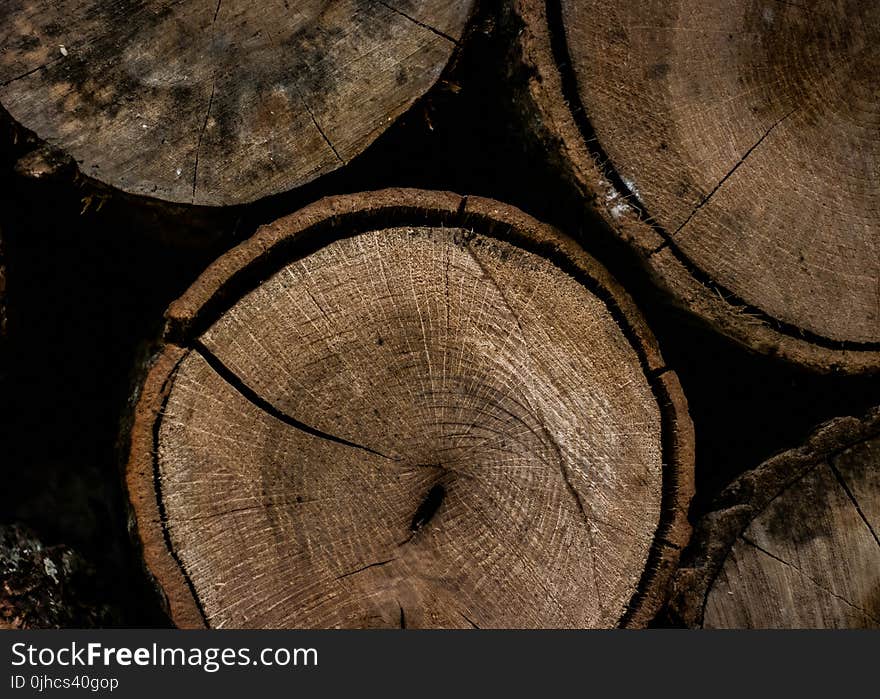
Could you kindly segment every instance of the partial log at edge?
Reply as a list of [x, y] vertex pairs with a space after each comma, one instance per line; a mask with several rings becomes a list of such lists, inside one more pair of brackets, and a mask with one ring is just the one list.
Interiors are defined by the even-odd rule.
[[[437, 4], [351, 2], [306, 3], [294, 10], [255, 10], [247, 3], [202, 7], [197, 3], [148, 3], [121, 22], [117, 10], [91, 2], [71, 9], [60, 23], [36, 4], [16, 1], [3, 8], [7, 56], [0, 63], [0, 122], [8, 122], [16, 135], [60, 151], [63, 169], [75, 164], [77, 177], [103, 196], [121, 196], [177, 209], [239, 205], [300, 188], [354, 160], [392, 124], [446, 80], [478, 10], [474, 0]], [[43, 164], [23, 162], [22, 172], [37, 177], [50, 175]], [[104, 137], [114, 146], [90, 148]]]
[[519, 93], [514, 101], [522, 126], [527, 134], [573, 188], [607, 224], [612, 233], [637, 253], [653, 282], [665, 292], [674, 304], [747, 349], [798, 364], [820, 373], [866, 374], [880, 372], [880, 352], [874, 343], [859, 347], [812, 338], [797, 327], [788, 327], [738, 299], [735, 295], [691, 268], [691, 264], [677, 254], [637, 207], [628, 203], [629, 192], [618, 184], [622, 179], [601, 152], [593, 150], [566, 97], [571, 93], [570, 78], [560, 71], [556, 58], [564, 47], [554, 35], [553, 23], [561, 20], [558, 0], [515, 0], [504, 7], [501, 26], [510, 43], [510, 82]]
[[820, 426], [802, 446], [779, 454], [739, 477], [724, 490], [715, 502], [712, 510], [695, 525], [692, 540], [682, 557], [681, 564], [673, 579], [672, 592], [665, 616], [670, 623], [695, 628], [703, 626], [706, 603], [713, 585], [738, 538], [772, 501], [814, 468], [850, 447], [880, 435], [880, 408], [875, 408], [863, 418], [847, 417], [836, 418]]
[[18, 525], [2, 525], [0, 529], [0, 628], [17, 629], [70, 628], [88, 628], [105, 625], [113, 621], [112, 610], [104, 601], [97, 599], [95, 573], [77, 552], [63, 545], [45, 546], [30, 529]]
[[204, 627], [206, 622], [193, 587], [172, 550], [165, 531], [154, 485], [154, 457], [158, 419], [171, 388], [176, 366], [186, 350], [182, 348], [235, 300], [236, 293], [262, 277], [259, 270], [280, 256], [291, 255], [285, 251], [302, 240], [305, 245], [328, 229], [365, 220], [376, 225], [402, 220], [414, 226], [424, 219], [448, 225], [471, 225], [500, 230], [502, 235], [523, 239], [585, 272], [616, 304], [642, 354], [645, 370], [661, 404], [665, 454], [662, 517], [637, 595], [632, 600], [620, 625], [640, 628], [650, 622], [666, 598], [668, 585], [680, 552], [691, 534], [686, 514], [693, 489], [693, 429], [676, 375], [664, 366], [655, 341], [630, 299], [609, 275], [567, 238], [516, 210], [489, 200], [407, 190], [386, 191], [325, 199], [262, 229], [251, 239], [217, 261], [182, 298], [169, 308], [163, 349], [151, 362], [140, 394], [131, 430], [127, 480], [130, 500], [147, 568], [152, 573], [167, 601], [170, 617], [180, 627]]

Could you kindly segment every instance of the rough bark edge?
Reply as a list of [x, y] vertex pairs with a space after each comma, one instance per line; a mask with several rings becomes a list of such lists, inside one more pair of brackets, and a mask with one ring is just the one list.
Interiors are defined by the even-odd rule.
[[245, 207], [270, 198], [298, 192], [341, 170], [359, 158], [383, 135], [408, 115], [414, 113], [444, 85], [455, 82], [455, 74], [461, 60], [461, 54], [478, 29], [486, 0], [476, 0], [465, 22], [461, 38], [455, 41], [449, 56], [436, 81], [426, 90], [393, 113], [390, 121], [372, 130], [365, 139], [365, 145], [354, 157], [344, 163], [316, 175], [290, 188], [267, 192], [251, 199], [212, 204], [168, 200], [129, 190], [105, 182], [83, 172], [73, 157], [42, 138], [33, 131], [15, 120], [4, 106], [0, 103], [0, 131], [9, 135], [12, 145], [24, 150], [16, 167], [18, 175], [36, 180], [56, 179], [69, 181], [72, 186], [83, 190], [84, 210], [94, 204], [100, 208], [106, 201], [117, 200], [128, 206], [143, 207], [148, 214], [164, 218], [192, 220], [192, 225], [201, 228], [212, 227], [212, 213], [234, 208]]
[[177, 367], [189, 351], [170, 344], [153, 361], [147, 372], [134, 413], [130, 433], [130, 449], [125, 478], [129, 502], [133, 512], [130, 524], [134, 540], [139, 543], [147, 569], [161, 595], [168, 614], [181, 628], [205, 628], [206, 624], [194, 594], [166, 540], [161, 504], [157, 496], [154, 471], [155, 451], [155, 428], [159, 422]]
[[604, 221], [612, 233], [634, 251], [655, 285], [665, 292], [678, 307], [693, 314], [704, 324], [749, 350], [783, 359], [820, 373], [866, 374], [880, 372], [880, 343], [846, 343], [823, 338], [781, 321], [742, 300], [698, 269], [651, 220], [600, 149], [591, 149], [570, 105], [564, 77], [557, 64], [554, 43], [548, 18], [548, 6], [558, 5], [559, 0], [514, 0], [505, 6], [501, 22], [503, 33], [510, 41], [511, 82], [517, 92], [514, 104], [525, 130], [565, 179]]
[[329, 197], [259, 229], [253, 237], [219, 258], [167, 312], [163, 348], [150, 367], [134, 412], [126, 477], [133, 514], [132, 528], [135, 538], [140, 538], [148, 570], [165, 597], [171, 619], [182, 628], [203, 628], [207, 623], [192, 586], [170, 548], [162, 520], [162, 507], [155, 485], [155, 434], [178, 364], [187, 353], [187, 344], [245, 293], [285, 263], [341, 238], [384, 225], [451, 225], [475, 229], [488, 236], [507, 241], [543, 255], [602, 299], [636, 352], [661, 412], [663, 473], [661, 516], [640, 583], [619, 623], [622, 627], [646, 627], [668, 598], [669, 585], [681, 551], [691, 534], [686, 512], [694, 491], [694, 434], [687, 403], [676, 374], [664, 365], [656, 340], [632, 300], [603, 267], [565, 235], [510, 206], [491, 200], [448, 193], [401, 189], [390, 189], [375, 192]]
[[769, 504], [811, 470], [835, 455], [867, 439], [880, 435], [880, 406], [872, 409], [864, 418], [848, 417], [836, 418], [819, 426], [802, 446], [780, 453], [739, 477], [725, 488], [713, 504], [712, 510], [696, 524], [692, 540], [673, 579], [671, 599], [665, 613], [666, 620], [674, 625], [695, 628], [702, 627], [706, 601], [713, 584], [738, 537]]

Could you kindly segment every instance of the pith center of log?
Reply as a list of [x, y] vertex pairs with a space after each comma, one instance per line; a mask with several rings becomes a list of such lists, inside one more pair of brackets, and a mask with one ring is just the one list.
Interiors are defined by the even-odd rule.
[[[147, 381], [142, 404], [151, 405], [153, 464], [129, 476], [135, 497], [149, 489], [157, 500], [163, 546], [171, 552], [205, 623], [212, 626], [594, 627], [618, 625], [636, 606], [656, 567], [658, 540], [669, 519], [668, 478], [668, 399], [649, 372], [640, 339], [614, 301], [573, 267], [568, 273], [542, 255], [463, 226], [392, 225], [337, 238], [273, 270], [184, 346], [169, 344]], [[222, 260], [214, 271], [230, 275]]]

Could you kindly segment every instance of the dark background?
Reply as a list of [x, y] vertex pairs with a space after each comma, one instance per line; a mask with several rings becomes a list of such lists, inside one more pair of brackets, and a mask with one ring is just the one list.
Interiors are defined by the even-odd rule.
[[130, 543], [117, 437], [147, 345], [161, 327], [163, 312], [219, 254], [251, 235], [257, 227], [324, 195], [405, 185], [487, 196], [511, 203], [577, 237], [632, 292], [657, 336], [667, 362], [678, 374], [687, 396], [697, 435], [697, 492], [691, 518], [699, 516], [726, 482], [774, 453], [798, 445], [818, 423], [840, 414], [862, 415], [880, 396], [880, 380], [812, 375], [769, 358], [749, 354], [666, 304], [626, 251], [618, 247], [600, 221], [584, 217], [584, 207], [544, 162], [528, 151], [517, 131], [500, 41], [483, 22], [468, 42], [459, 63], [441, 85], [348, 167], [298, 191], [242, 207], [171, 215], [139, 202], [112, 196], [101, 205], [100, 191], [64, 173], [44, 181], [16, 175], [15, 163], [31, 146], [4, 133], [0, 158], [0, 224], [6, 245], [9, 318], [0, 406], [0, 435], [3, 488], [0, 523], [22, 522], [33, 528], [47, 544], [65, 543], [79, 550], [97, 568], [98, 594], [114, 605], [116, 621], [124, 625], [168, 625]]

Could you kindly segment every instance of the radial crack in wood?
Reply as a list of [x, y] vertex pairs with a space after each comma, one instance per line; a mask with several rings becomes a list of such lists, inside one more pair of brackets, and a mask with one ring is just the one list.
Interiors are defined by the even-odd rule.
[[240, 0], [126, 1], [66, 0], [48, 5], [30, 0], [9, 0], [0, 5], [0, 104], [18, 124], [74, 159], [86, 176], [125, 192], [177, 203], [220, 206], [242, 203], [298, 187], [352, 160], [438, 81], [463, 36], [476, 0], [395, 0], [329, 0], [250, 2]]
[[779, 355], [820, 371], [880, 371], [880, 198], [876, 175], [880, 167], [880, 102], [876, 99], [880, 69], [880, 3], [855, 0], [810, 0], [797, 4], [763, 0], [645, 3], [568, 0], [514, 0], [505, 16], [521, 92], [517, 100], [525, 125], [567, 179], [594, 204], [616, 234], [640, 252], [654, 279], [680, 304], [750, 349]]
[[144, 382], [131, 439], [128, 485], [148, 566], [167, 596], [172, 616], [180, 626], [247, 627], [602, 627], [646, 624], [665, 597], [669, 576], [689, 533], [685, 513], [692, 489], [692, 433], [676, 375], [664, 368], [655, 341], [626, 295], [602, 269], [561, 234], [500, 203], [439, 193], [391, 190], [326, 200], [266, 228], [218, 261], [170, 311], [165, 345]]
[[670, 617], [687, 625], [717, 628], [880, 628], [880, 457], [880, 408], [863, 419], [841, 418], [822, 426], [803, 447], [779, 455], [738, 479], [722, 495], [717, 509], [698, 524], [691, 549], [687, 552], [675, 582], [675, 592], [670, 607]]

